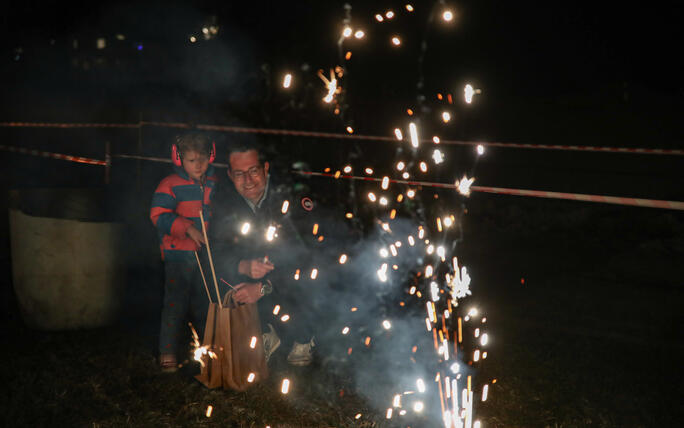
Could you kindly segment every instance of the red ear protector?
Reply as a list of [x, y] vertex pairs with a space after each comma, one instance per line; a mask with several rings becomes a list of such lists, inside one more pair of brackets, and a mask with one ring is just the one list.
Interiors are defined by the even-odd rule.
[[[181, 161], [182, 156], [180, 151], [178, 148], [177, 144], [173, 143], [172, 146], [172, 160], [174, 165], [179, 167], [182, 166], [182, 159]], [[212, 144], [209, 156], [209, 162], [210, 164], [214, 162], [216, 155], [215, 141]]]

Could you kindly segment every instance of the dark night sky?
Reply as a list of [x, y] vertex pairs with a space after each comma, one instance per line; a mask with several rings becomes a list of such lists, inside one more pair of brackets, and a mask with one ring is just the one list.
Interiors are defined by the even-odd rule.
[[[283, 70], [297, 70], [304, 62], [312, 67], [301, 80], [322, 87], [314, 72], [338, 64], [336, 39], [344, 14], [342, 1], [252, 2], [201, 1], [197, 2], [104, 2], [10, 1], [4, 10], [2, 73], [19, 99], [39, 99], [52, 91], [51, 98], [75, 100], [82, 91], [82, 105], [109, 103], [133, 111], [171, 105], [181, 110], [185, 104], [207, 110], [243, 104], [263, 88], [262, 64], [270, 63], [272, 83], [277, 84]], [[547, 124], [559, 120], [554, 132], [567, 125], [568, 105], [581, 107], [577, 117], [587, 116], [578, 126], [591, 127], [591, 118], [604, 111], [631, 110], [618, 118], [604, 117], [608, 122], [632, 122], [634, 116], [662, 115], [661, 124], [645, 123], [644, 128], [667, 128], [660, 145], [676, 145], [683, 135], [676, 118], [684, 109], [684, 85], [680, 79], [683, 70], [676, 60], [680, 53], [682, 7], [673, 2], [635, 6], [582, 2], [463, 2], [451, 2], [457, 17], [450, 27], [437, 20], [430, 29], [424, 67], [426, 95], [451, 91], [460, 96], [464, 82], [472, 82], [485, 93], [469, 118], [470, 137], [498, 139], [535, 139], [533, 135], [512, 132], [509, 122], [528, 122], [536, 117]], [[348, 43], [355, 55], [348, 64], [349, 119], [366, 128], [363, 133], [386, 133], [390, 122], [415, 102], [419, 45], [431, 2], [415, 1], [416, 13], [406, 14], [402, 2], [352, 2], [353, 25], [366, 29], [365, 41]], [[70, 40], [79, 38], [79, 52], [94, 51], [95, 37], [106, 37], [109, 43], [104, 55], [114, 56], [127, 65], [111, 74], [92, 72], [75, 75], [70, 64], [74, 54]], [[209, 22], [214, 15], [220, 28], [218, 39], [190, 44], [187, 37]], [[3, 113], [15, 119], [31, 120], [34, 114], [50, 120], [50, 112], [37, 113], [35, 101], [30, 109], [6, 104]], [[372, 15], [392, 7], [398, 15], [392, 23], [376, 24]], [[370, 111], [385, 115], [382, 129], [374, 129], [362, 119]], [[405, 40], [401, 49], [390, 49], [387, 39], [396, 32]], [[146, 45], [143, 53], [134, 52], [138, 41]], [[113, 36], [118, 33], [126, 34], [126, 40], [118, 43]], [[110, 109], [102, 108], [100, 120], [106, 119]], [[529, 112], [528, 118], [517, 118], [521, 111]], [[317, 127], [330, 129], [331, 123], [324, 122]]]

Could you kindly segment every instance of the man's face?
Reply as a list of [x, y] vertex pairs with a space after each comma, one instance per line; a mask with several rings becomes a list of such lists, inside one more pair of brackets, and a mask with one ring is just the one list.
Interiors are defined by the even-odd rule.
[[202, 154], [192, 150], [183, 153], [182, 160], [182, 164], [183, 168], [190, 178], [197, 181], [201, 181], [209, 166], [209, 159], [206, 154]]
[[230, 169], [228, 174], [239, 194], [250, 201], [255, 204], [260, 200], [264, 193], [267, 179], [269, 165], [266, 161], [262, 166], [259, 162], [257, 150], [250, 150], [245, 152], [235, 152], [231, 154], [229, 159]]

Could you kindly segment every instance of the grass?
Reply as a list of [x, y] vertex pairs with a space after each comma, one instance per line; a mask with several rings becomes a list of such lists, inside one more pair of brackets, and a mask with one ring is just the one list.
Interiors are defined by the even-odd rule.
[[[489, 356], [479, 367], [478, 379], [493, 380], [487, 402], [475, 404], [476, 414], [485, 427], [676, 427], [684, 417], [682, 408], [684, 347], [680, 341], [683, 322], [680, 267], [673, 262], [683, 256], [680, 218], [673, 229], [665, 218], [661, 235], [643, 237], [629, 231], [630, 218], [601, 223], [590, 214], [567, 212], [562, 224], [537, 234], [532, 221], [517, 232], [506, 231], [510, 224], [473, 224], [465, 243], [483, 243], [462, 248], [462, 258], [474, 277], [473, 296], [464, 302], [480, 307], [488, 316]], [[273, 362], [271, 378], [243, 393], [207, 389], [192, 378], [193, 366], [171, 375], [158, 372], [154, 352], [155, 337], [139, 326], [158, 323], [155, 313], [105, 329], [65, 332], [42, 332], [26, 329], [16, 317], [8, 316], [3, 333], [0, 404], [0, 426], [128, 427], [132, 426], [339, 427], [440, 426], [426, 417], [385, 418], [385, 408], [374, 407], [371, 403], [384, 401], [355, 385], [353, 371], [364, 360], [333, 366], [319, 362], [310, 368], [292, 368], [283, 363], [283, 354]], [[292, 381], [292, 392], [280, 395], [280, 381], [286, 376]], [[612, 239], [617, 233], [625, 234], [622, 244]], [[208, 405], [214, 406], [211, 417], [205, 416]], [[525, 226], [524, 221], [515, 218], [512, 224]], [[481, 395], [478, 382], [474, 396]]]

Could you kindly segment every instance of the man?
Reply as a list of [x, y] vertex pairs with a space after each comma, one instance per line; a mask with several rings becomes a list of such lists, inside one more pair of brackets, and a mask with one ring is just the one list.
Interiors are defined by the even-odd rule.
[[[296, 263], [304, 259], [305, 249], [290, 218], [291, 210], [283, 210], [284, 201], [292, 202], [280, 188], [276, 188], [270, 179], [269, 163], [264, 161], [257, 146], [246, 143], [232, 146], [229, 152], [228, 184], [217, 192], [212, 231], [211, 245], [215, 248], [217, 273], [232, 284], [241, 284], [233, 296], [236, 301], [246, 303], [259, 302], [259, 309], [262, 325], [267, 326], [269, 331], [264, 334], [264, 343], [267, 359], [280, 346], [280, 339], [276, 334], [271, 323], [279, 320], [279, 331], [285, 334], [286, 341], [293, 343], [287, 359], [292, 365], [309, 365], [313, 358], [314, 341], [311, 330], [310, 310], [303, 307], [307, 302], [308, 295], [292, 278]], [[287, 314], [291, 317], [286, 322], [274, 317], [274, 312], [280, 316]], [[278, 305], [279, 311], [274, 310]]]

